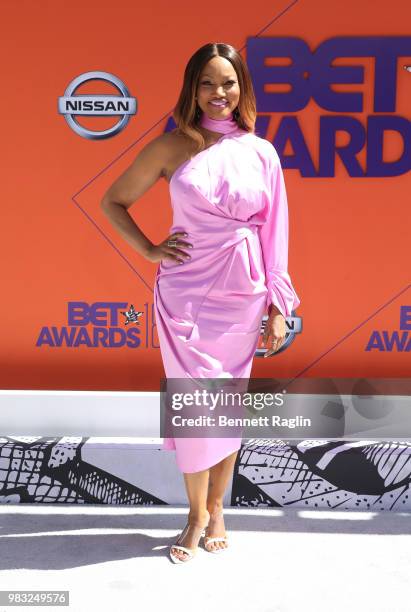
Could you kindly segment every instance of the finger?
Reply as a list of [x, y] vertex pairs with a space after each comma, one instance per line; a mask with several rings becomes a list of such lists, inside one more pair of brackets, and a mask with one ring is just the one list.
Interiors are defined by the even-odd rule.
[[278, 348], [277, 343], [278, 342], [274, 341], [272, 347], [273, 348], [268, 349], [264, 355], [264, 357], [268, 357], [273, 354], [277, 351], [279, 347]]
[[187, 232], [174, 232], [174, 234], [170, 234], [169, 237], [164, 240], [164, 244], [168, 246], [168, 244], [167, 244], [169, 240], [173, 240], [177, 241], [175, 247], [170, 248], [174, 248], [181, 246], [185, 247], [192, 250], [193, 246], [190, 242], [186, 242], [185, 240], [178, 239], [178, 236], [182, 235], [183, 236], [187, 236]]
[[266, 353], [265, 351], [264, 357], [266, 357], [270, 356], [271, 353], [272, 355], [273, 349], [274, 348], [267, 348]]
[[165, 247], [166, 253], [172, 258], [180, 259], [180, 258], [184, 260], [186, 259], [190, 259], [191, 257], [190, 255], [179, 249], [172, 247]]
[[263, 332], [263, 342], [264, 344], [268, 344], [271, 335], [273, 338], [273, 342], [276, 341], [274, 337], [273, 336], [273, 332], [271, 331], [270, 326], [268, 326], [266, 325]]
[[[194, 246], [190, 243], [186, 242], [182, 240], [178, 240], [176, 242], [176, 246], [171, 248], [175, 248], [180, 247], [182, 246], [187, 248], [191, 248]], [[166, 244], [168, 243], [169, 239], [164, 240], [164, 244]]]
[[177, 255], [184, 260], [188, 260], [191, 259], [191, 255], [180, 249], [175, 248], [173, 249], [176, 255]]
[[179, 258], [176, 254], [175, 250], [174, 249], [170, 249], [170, 251], [166, 250], [165, 254], [166, 258], [176, 262], [179, 263], [184, 263], [184, 260]]
[[262, 340], [263, 344], [265, 344], [267, 343], [270, 336], [270, 329], [268, 325], [268, 321], [267, 320], [265, 324], [263, 327]]
[[186, 237], [189, 235], [185, 232], [175, 232], [172, 234], [170, 234], [169, 238], [173, 239], [174, 238], [178, 238], [179, 236]]
[[174, 247], [174, 251], [180, 256], [186, 259], [190, 259], [191, 257], [192, 256], [181, 249], [175, 248]]
[[284, 342], [285, 338], [283, 337], [279, 339], [278, 342], [277, 350], [281, 347]]

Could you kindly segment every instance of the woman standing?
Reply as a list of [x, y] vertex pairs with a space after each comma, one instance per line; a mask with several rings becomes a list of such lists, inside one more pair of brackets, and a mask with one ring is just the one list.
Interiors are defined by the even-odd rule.
[[[248, 379], [258, 343], [262, 317], [267, 309], [269, 315], [263, 340], [269, 347], [265, 357], [279, 349], [285, 338], [285, 320], [300, 303], [288, 274], [288, 212], [285, 185], [278, 155], [270, 142], [255, 135], [256, 102], [248, 69], [240, 54], [232, 46], [221, 43], [209, 43], [198, 49], [190, 59], [185, 69], [183, 86], [173, 116], [178, 128], [154, 139], [144, 147], [133, 163], [112, 185], [103, 198], [102, 208], [121, 235], [149, 261], [158, 262], [154, 293], [155, 314], [166, 379], [231, 378]], [[227, 545], [223, 514], [223, 499], [241, 444], [241, 438], [179, 438], [164, 438], [163, 449], [175, 449], [177, 464], [183, 473], [190, 507], [187, 524], [170, 551], [172, 561], [183, 562], [193, 558], [201, 535], [205, 535], [205, 548], [211, 552], [221, 552]], [[161, 177], [168, 181], [173, 212], [172, 233], [158, 245], [153, 245], [133, 221], [126, 210]]]

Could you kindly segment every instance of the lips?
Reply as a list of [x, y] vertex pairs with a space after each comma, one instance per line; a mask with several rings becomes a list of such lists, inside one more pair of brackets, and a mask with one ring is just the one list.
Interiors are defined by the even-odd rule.
[[208, 103], [210, 104], [217, 107], [223, 107], [227, 105], [228, 103], [227, 101], [221, 100], [213, 100]]

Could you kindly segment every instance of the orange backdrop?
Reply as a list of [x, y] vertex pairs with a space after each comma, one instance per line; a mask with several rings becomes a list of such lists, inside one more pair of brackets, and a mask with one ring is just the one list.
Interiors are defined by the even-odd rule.
[[[209, 41], [232, 43], [247, 61], [247, 40], [251, 37], [298, 37], [313, 50], [335, 36], [408, 36], [411, 19], [411, 6], [408, 0], [347, 0], [343, 2], [288, 0], [223, 3], [212, 0], [202, 5], [185, 0], [173, 3], [163, 0], [140, 3], [125, 0], [120, 12], [108, 2], [26, 2], [3, 2], [0, 44], [3, 58], [2, 247], [1, 353], [0, 386], [5, 389], [76, 389], [159, 390], [159, 379], [164, 375], [153, 313], [153, 284], [157, 265], [146, 261], [115, 233], [99, 206], [106, 188], [132, 161], [148, 140], [164, 131], [181, 86], [184, 67], [195, 49]], [[392, 177], [352, 178], [337, 156], [334, 177], [306, 178], [296, 169], [284, 170], [289, 200], [290, 228], [289, 272], [302, 303], [295, 315], [301, 318], [302, 329], [288, 349], [269, 359], [255, 358], [252, 375], [256, 377], [402, 377], [410, 375], [411, 309], [409, 232], [411, 226], [410, 171]], [[116, 137], [94, 140], [77, 135], [57, 110], [57, 102], [75, 76], [94, 70], [106, 71], [119, 77], [137, 100], [137, 112]], [[53, 346], [38, 343], [42, 334], [69, 334], [68, 303], [125, 302], [142, 311], [139, 346]], [[159, 243], [168, 235], [172, 220], [167, 183], [161, 180], [134, 205], [129, 212], [150, 240]], [[341, 113], [358, 119], [365, 126], [373, 110], [375, 61], [370, 57], [336, 59], [337, 65], [364, 66], [364, 84], [333, 85], [334, 91], [361, 92], [364, 97], [363, 113]], [[312, 98], [303, 110], [283, 114], [297, 117], [315, 167], [319, 157], [319, 117], [339, 114], [322, 109]], [[396, 109], [389, 114], [411, 119], [411, 75], [402, 65], [411, 62], [411, 56], [398, 58], [396, 85]], [[397, 160], [404, 147], [399, 135], [388, 131], [384, 139], [384, 159]], [[117, 123], [114, 117], [77, 117], [81, 124], [98, 131]], [[268, 138], [273, 140], [283, 113], [269, 113]], [[83, 86], [81, 93], [96, 93], [96, 82]], [[98, 94], [113, 93], [113, 87], [99, 83]], [[366, 146], [356, 157], [364, 168]], [[118, 327], [125, 330], [123, 316], [119, 314]], [[346, 134], [340, 133], [336, 142], [343, 145]]]

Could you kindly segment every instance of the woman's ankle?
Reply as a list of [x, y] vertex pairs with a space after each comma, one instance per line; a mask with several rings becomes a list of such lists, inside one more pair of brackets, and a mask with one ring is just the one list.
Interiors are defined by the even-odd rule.
[[207, 509], [200, 511], [191, 511], [190, 509], [188, 516], [188, 521], [190, 525], [195, 525], [204, 527], [208, 522], [210, 517], [209, 511]]
[[210, 517], [216, 516], [220, 515], [223, 511], [223, 504], [222, 500], [213, 500], [209, 502], [207, 502], [207, 508], [210, 515]]

